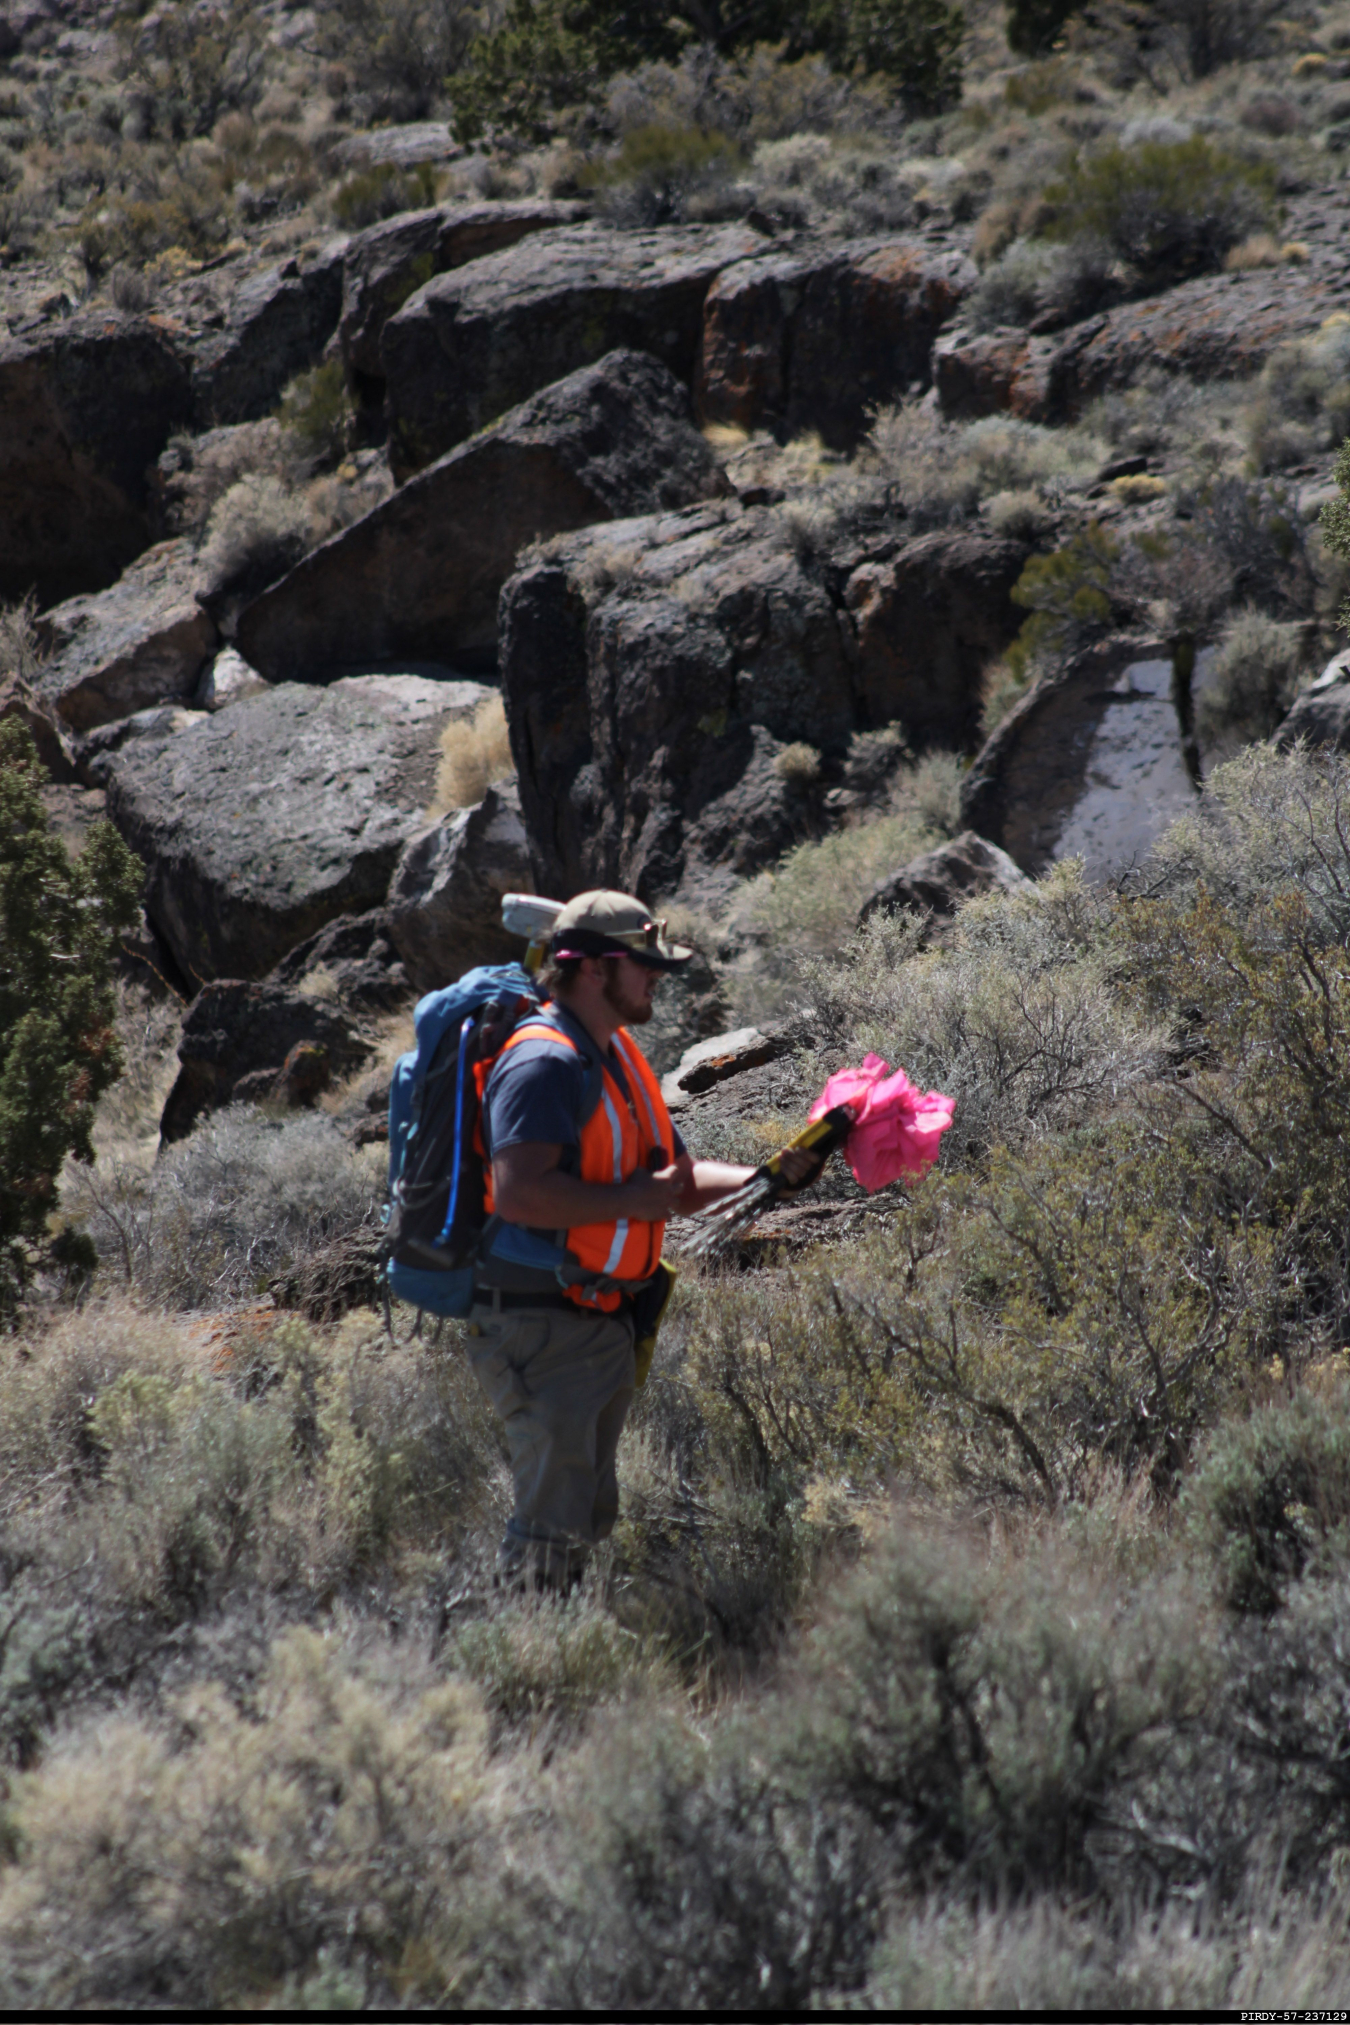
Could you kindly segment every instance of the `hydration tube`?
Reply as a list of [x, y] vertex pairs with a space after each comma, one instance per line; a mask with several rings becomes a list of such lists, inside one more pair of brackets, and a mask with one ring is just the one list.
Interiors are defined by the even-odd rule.
[[475, 1023], [472, 1014], [461, 1025], [458, 1057], [454, 1138], [455, 1155], [451, 1189], [445, 1224], [436, 1242], [436, 1249], [446, 1247], [455, 1222], [462, 1165], [460, 1150], [463, 1121], [465, 1085], [469, 1065], [467, 1041]]

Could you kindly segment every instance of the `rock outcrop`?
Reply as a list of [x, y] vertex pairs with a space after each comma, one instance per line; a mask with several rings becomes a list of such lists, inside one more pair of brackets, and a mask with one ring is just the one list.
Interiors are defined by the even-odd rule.
[[1132, 385], [1148, 371], [1160, 369], [1204, 381], [1247, 377], [1257, 372], [1280, 344], [1314, 331], [1330, 314], [1350, 312], [1350, 280], [1342, 262], [1327, 261], [1306, 268], [1288, 267], [1201, 277], [1152, 297], [1123, 304], [1050, 336], [1010, 328], [981, 333], [953, 329], [938, 339], [932, 368], [942, 411], [951, 419], [971, 419], [1001, 410], [1041, 423], [1068, 420], [1099, 394]]
[[831, 448], [852, 449], [867, 428], [869, 410], [929, 385], [932, 344], [978, 278], [973, 264], [960, 253], [938, 251], [920, 241], [906, 239], [837, 245], [797, 254], [780, 252], [737, 263], [713, 281], [705, 302], [697, 391], [698, 412], [705, 421], [746, 428], [773, 426], [790, 436], [814, 429]]
[[0, 599], [14, 600], [34, 590], [41, 606], [107, 586], [148, 546], [151, 538], [148, 472], [172, 432], [189, 422], [192, 400], [189, 368], [166, 319], [86, 312], [22, 338], [0, 339]]
[[161, 1137], [168, 1142], [186, 1137], [202, 1114], [237, 1099], [273, 1098], [299, 1104], [322, 1088], [328, 1077], [359, 1065], [369, 1050], [342, 1009], [279, 983], [224, 979], [208, 983], [193, 1000], [185, 1016], [178, 1051], [180, 1068], [161, 1115]]
[[449, 205], [402, 213], [353, 237], [346, 254], [337, 341], [349, 375], [383, 381], [380, 339], [386, 323], [418, 288], [437, 275], [499, 251], [532, 234], [583, 220], [586, 207], [578, 203], [536, 200]]
[[664, 367], [645, 354], [621, 350], [549, 387], [400, 487], [391, 498], [316, 550], [242, 612], [236, 629], [240, 652], [262, 675], [278, 681], [308, 675], [318, 668], [404, 657], [434, 659], [471, 668], [494, 662], [499, 592], [523, 544], [603, 520], [688, 504], [719, 491], [721, 482], [711, 451], [692, 423], [687, 392]]
[[691, 382], [700, 346], [704, 297], [720, 270], [762, 248], [763, 239], [745, 227], [673, 227], [629, 233], [590, 224], [532, 235], [513, 247], [428, 281], [385, 326], [380, 346], [386, 383], [391, 465], [400, 481], [552, 382], [622, 347], [649, 352], [686, 384]]
[[1028, 557], [1025, 542], [974, 530], [936, 531], [900, 544], [889, 558], [864, 561], [848, 579], [844, 600], [856, 634], [859, 722], [866, 726], [900, 720], [912, 742], [967, 749], [977, 739], [982, 671], [1014, 637], [1020, 616], [1010, 597]]
[[968, 829], [950, 842], [925, 853], [877, 884], [859, 914], [860, 927], [874, 916], [912, 909], [940, 920], [950, 920], [965, 901], [992, 890], [1015, 891], [1030, 888], [1031, 882], [1006, 852]]
[[1350, 649], [1335, 656], [1322, 673], [1297, 699], [1278, 729], [1275, 743], [1285, 751], [1300, 741], [1350, 751]]
[[204, 581], [192, 542], [180, 538], [149, 549], [108, 589], [70, 599], [42, 614], [37, 633], [46, 658], [34, 684], [47, 705], [73, 732], [85, 732], [168, 701], [189, 699], [219, 642], [215, 625], [196, 599]]
[[545, 890], [566, 892], [600, 884], [716, 905], [737, 879], [764, 866], [823, 822], [817, 788], [778, 756], [797, 741], [839, 758], [854, 731], [914, 719], [920, 737], [959, 745], [975, 720], [979, 668], [1015, 634], [1019, 616], [1006, 595], [1025, 558], [1018, 544], [971, 534], [875, 542], [865, 562], [846, 550], [822, 561], [807, 558], [785, 520], [769, 508], [712, 507], [591, 529], [524, 563], [502, 592], [501, 674], [531, 849]]
[[1181, 733], [1171, 691], [1171, 669], [1155, 640], [1118, 634], [1080, 656], [1060, 678], [1039, 682], [1018, 702], [977, 758], [961, 787], [963, 821], [1005, 849], [1024, 871], [1036, 877], [1057, 859], [1079, 855], [1091, 880], [1116, 879], [1142, 860], [1161, 829], [1194, 806], [1196, 790], [1184, 763]]
[[529, 891], [533, 874], [515, 782], [505, 781], [491, 787], [480, 804], [449, 814], [408, 842], [391, 882], [388, 901], [389, 937], [413, 986], [421, 993], [444, 984], [475, 964], [519, 960], [521, 938], [507, 934], [501, 923], [501, 900], [506, 891]]
[[192, 379], [195, 423], [199, 429], [244, 423], [268, 414], [290, 378], [316, 364], [338, 323], [343, 301], [343, 272], [347, 241], [337, 238], [306, 260], [295, 257], [248, 277], [231, 296], [224, 328], [199, 339], [195, 348]]
[[293, 946], [335, 917], [380, 905], [404, 844], [422, 825], [437, 771], [440, 733], [453, 717], [474, 711], [487, 692], [475, 683], [435, 682], [414, 675], [341, 679], [324, 689], [287, 684], [233, 706], [166, 740], [137, 741], [116, 755], [108, 779], [108, 814], [147, 865], [146, 911], [187, 977], [260, 977]]

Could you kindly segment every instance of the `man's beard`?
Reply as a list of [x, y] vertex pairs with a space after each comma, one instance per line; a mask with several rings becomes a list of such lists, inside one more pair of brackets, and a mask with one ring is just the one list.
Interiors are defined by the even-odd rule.
[[653, 1017], [653, 1003], [644, 993], [641, 997], [631, 996], [624, 991], [621, 984], [621, 974], [616, 966], [607, 966], [604, 982], [604, 996], [609, 1005], [618, 1015], [622, 1024], [627, 1025], [647, 1023]]

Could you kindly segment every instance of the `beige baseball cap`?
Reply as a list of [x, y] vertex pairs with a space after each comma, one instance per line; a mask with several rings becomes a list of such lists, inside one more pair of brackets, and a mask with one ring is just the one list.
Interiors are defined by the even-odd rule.
[[578, 895], [566, 904], [554, 922], [549, 945], [554, 958], [627, 954], [648, 967], [665, 970], [675, 968], [689, 961], [695, 952], [690, 948], [671, 944], [666, 938], [664, 921], [655, 919], [639, 899], [614, 890], [596, 889]]

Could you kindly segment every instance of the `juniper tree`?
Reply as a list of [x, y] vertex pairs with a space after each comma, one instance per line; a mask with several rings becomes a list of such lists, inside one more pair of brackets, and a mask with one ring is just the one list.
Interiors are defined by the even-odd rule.
[[49, 1226], [57, 1204], [59, 1172], [67, 1156], [92, 1160], [91, 1131], [96, 1100], [120, 1073], [121, 1059], [113, 1022], [112, 958], [115, 934], [132, 921], [144, 870], [109, 823], [96, 824], [75, 861], [50, 826], [40, 792], [45, 777], [28, 730], [15, 719], [0, 720], [0, 1315], [11, 1314], [44, 1255], [75, 1264], [91, 1262], [91, 1247], [74, 1235], [52, 1238]]

